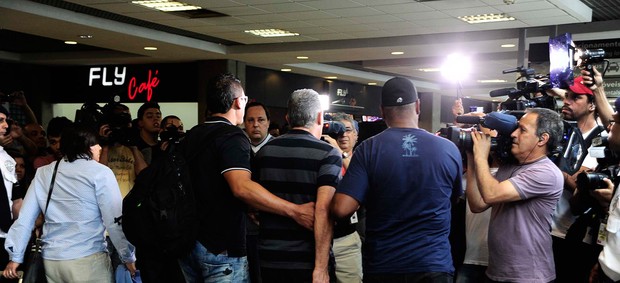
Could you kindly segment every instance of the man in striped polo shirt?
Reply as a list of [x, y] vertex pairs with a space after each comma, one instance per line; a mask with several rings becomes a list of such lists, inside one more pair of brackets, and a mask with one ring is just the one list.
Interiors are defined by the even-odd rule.
[[260, 212], [259, 252], [262, 282], [335, 282], [333, 259], [330, 250], [332, 237], [333, 223], [329, 216], [329, 205], [341, 176], [342, 159], [339, 151], [326, 142], [320, 140], [323, 122], [323, 115], [318, 93], [310, 89], [301, 89], [292, 93], [288, 103], [287, 119], [291, 127], [289, 132], [269, 142], [257, 153], [253, 170], [253, 178], [276, 196], [297, 204], [315, 202], [315, 214], [314, 231], [308, 230], [290, 219], [275, 214]]

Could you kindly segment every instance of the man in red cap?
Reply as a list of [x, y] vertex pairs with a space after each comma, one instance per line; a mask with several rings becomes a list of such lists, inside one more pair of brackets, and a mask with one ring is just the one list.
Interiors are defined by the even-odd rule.
[[[592, 237], [585, 232], [588, 227], [587, 223], [581, 226], [572, 224], [583, 222], [576, 220], [588, 207], [580, 207], [573, 197], [577, 189], [576, 176], [583, 171], [593, 171], [598, 164], [596, 159], [590, 155], [588, 151], [594, 138], [599, 136], [605, 128], [598, 124], [596, 119], [597, 111], [593, 90], [584, 83], [584, 78], [580, 76], [574, 79], [574, 83], [563, 93], [559, 90], [555, 92], [564, 100], [561, 112], [562, 116], [565, 121], [565, 136], [563, 152], [556, 162], [557, 166], [562, 170], [564, 177], [564, 190], [553, 214], [552, 229], [554, 255], [557, 275], [556, 282], [587, 282], [589, 270], [596, 262], [596, 257], [601, 250], [596, 244], [596, 236]], [[586, 216], [592, 218], [592, 215]]]

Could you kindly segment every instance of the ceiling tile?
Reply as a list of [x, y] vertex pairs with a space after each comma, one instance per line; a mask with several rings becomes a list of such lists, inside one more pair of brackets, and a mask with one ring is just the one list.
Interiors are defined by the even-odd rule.
[[420, 3], [404, 3], [406, 4], [383, 5], [372, 6], [376, 9], [388, 13], [395, 14], [410, 13], [414, 12], [415, 13], [431, 11], [435, 11], [435, 9], [424, 5]]
[[353, 25], [340, 25], [332, 26], [331, 29], [337, 32], [341, 32], [345, 33], [350, 32], [367, 31], [378, 30], [378, 29], [371, 26], [366, 25], [362, 24], [357, 24]]
[[484, 2], [476, 0], [471, 0], [467, 1], [430, 1], [421, 3], [427, 6], [436, 10], [440, 10], [459, 9], [464, 8], [483, 7], [488, 6]]
[[494, 6], [499, 10], [506, 13], [510, 13], [527, 11], [531, 11], [551, 9], [558, 9], [547, 1], [536, 1], [534, 2], [525, 3], [517, 2], [511, 5], [506, 5]]
[[442, 18], [438, 19], [434, 19], [418, 20], [410, 21], [420, 26], [427, 27], [449, 26], [457, 27], [470, 25], [466, 23], [459, 19], [453, 18]]
[[301, 19], [305, 21], [313, 20], [317, 20], [330, 19], [338, 18], [338, 16], [333, 14], [322, 11], [307, 11], [305, 12], [296, 12], [284, 13], [280, 13], [278, 14], [288, 18]]
[[333, 33], [336, 31], [323, 27], [304, 27], [302, 28], [296, 28], [293, 32], [299, 33], [302, 35], [309, 36], [314, 34]]
[[320, 10], [325, 10], [343, 8], [347, 8], [361, 7], [365, 6], [361, 4], [353, 1], [347, 0], [340, 0], [336, 1], [332, 0], [316, 0], [318, 1], [313, 1], [303, 2], [303, 5], [309, 6]]
[[429, 12], [411, 13], [394, 15], [397, 17], [405, 20], [412, 21], [418, 20], [433, 19], [446, 18], [450, 18], [452, 17], [444, 13], [437, 11], [431, 11]]
[[387, 23], [398, 22], [402, 22], [403, 20], [394, 16], [390, 15], [376, 15], [374, 16], [359, 17], [353, 18], [348, 18], [351, 20], [358, 23], [365, 23], [369, 24], [374, 23]]
[[412, 1], [410, 0], [352, 0], [354, 1], [361, 4], [369, 6], [374, 6], [387, 5], [396, 4], [409, 3]]
[[350, 19], [353, 19], [351, 18], [336, 18], [332, 19], [321, 19], [321, 20], [314, 23], [312, 23], [321, 26], [330, 26], [347, 25], [351, 25], [356, 23]]
[[316, 40], [339, 40], [350, 39], [354, 39], [355, 37], [341, 33], [332, 33], [330, 34], [318, 34], [311, 36]]
[[[384, 30], [399, 29], [410, 29], [419, 28], [420, 26], [408, 21], [402, 21], [404, 22], [387, 23], [383, 23], [373, 24], [373, 27]], [[415, 34], [415, 32], [411, 31], [410, 35]]]
[[566, 24], [573, 23], [577, 20], [575, 18], [568, 16], [560, 16], [558, 17], [545, 17], [529, 19], [521, 20], [525, 23], [531, 26], [540, 26], [553, 25]]
[[373, 8], [366, 7], [362, 7], [360, 8], [336, 9], [329, 10], [330, 13], [343, 17], [358, 17], [375, 15], [386, 14], [382, 12]]
[[212, 10], [228, 15], [233, 16], [254, 15], [258, 15], [268, 13], [268, 11], [262, 10], [253, 6], [237, 6], [233, 7], [226, 7], [214, 9]]
[[296, 3], [282, 3], [280, 4], [255, 5], [254, 7], [273, 13], [297, 12], [308, 11], [312, 11], [317, 9], [302, 4]]
[[516, 12], [509, 14], [519, 20], [521, 20], [551, 17], [571, 17], [563, 11], [561, 10], [553, 9], [549, 9], [547, 10], [538, 10], [523, 12]]
[[264, 14], [253, 15], [241, 16], [237, 16], [240, 18], [245, 20], [249, 22], [264, 23], [272, 22], [291, 21], [295, 20], [295, 18], [285, 16], [280, 14], [276, 15], [272, 13], [268, 13]]

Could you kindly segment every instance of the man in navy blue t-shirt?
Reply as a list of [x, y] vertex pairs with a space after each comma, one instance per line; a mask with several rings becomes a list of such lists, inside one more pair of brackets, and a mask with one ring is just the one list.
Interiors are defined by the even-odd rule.
[[418, 127], [420, 108], [417, 92], [410, 80], [396, 77], [386, 82], [382, 91], [382, 113], [388, 129], [360, 144], [342, 181], [333, 200], [331, 210], [336, 217], [349, 217], [362, 203], [367, 207], [366, 240], [364, 250], [364, 282], [452, 282], [454, 270], [448, 237], [450, 232], [451, 210], [451, 201], [461, 194], [462, 187], [461, 183], [462, 165], [461, 156], [456, 146], [448, 140], [431, 134]]

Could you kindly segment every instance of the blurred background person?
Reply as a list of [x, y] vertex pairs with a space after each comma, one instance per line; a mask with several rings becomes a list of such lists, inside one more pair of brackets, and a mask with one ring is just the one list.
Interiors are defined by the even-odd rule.
[[[129, 271], [135, 273], [135, 263], [134, 248], [125, 238], [121, 226], [115, 223], [115, 218], [121, 215], [122, 198], [113, 174], [111, 170], [97, 162], [100, 156], [101, 148], [98, 143], [96, 134], [88, 130], [68, 128], [63, 133], [62, 152], [66, 154], [63, 159], [40, 168], [34, 178], [31, 189], [27, 192], [24, 204], [20, 212], [20, 217], [8, 233], [5, 248], [10, 254], [11, 260], [2, 274], [8, 278], [16, 278], [16, 268], [24, 261], [24, 254], [36, 219], [40, 213], [46, 211], [42, 237], [43, 247], [42, 257], [44, 261], [46, 276], [50, 282], [113, 282], [112, 266], [106, 249], [105, 234], [106, 229]], [[56, 167], [57, 172], [49, 203], [47, 202], [51, 179]], [[83, 266], [89, 266], [87, 271]]]

